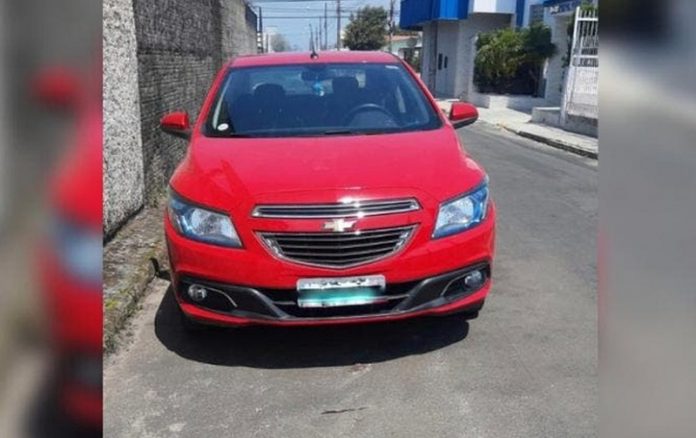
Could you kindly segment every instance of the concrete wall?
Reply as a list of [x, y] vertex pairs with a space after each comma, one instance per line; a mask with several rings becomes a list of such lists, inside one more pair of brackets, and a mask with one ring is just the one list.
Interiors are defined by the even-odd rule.
[[232, 59], [240, 55], [256, 53], [257, 49], [257, 31], [256, 27], [257, 17], [251, 9], [244, 7], [240, 1], [221, 0], [221, 15], [222, 19], [221, 32], [221, 40], [223, 59], [226, 60]]
[[561, 15], [551, 16], [547, 13], [545, 19], [545, 23], [551, 27], [552, 33], [552, 41], [558, 49], [556, 55], [549, 60], [546, 67], [546, 85], [545, 96], [549, 106], [560, 106], [562, 100], [564, 83], [565, 69], [563, 65], [563, 59], [567, 54], [568, 39], [567, 30], [568, 23], [571, 18], [569, 15]]
[[423, 25], [422, 37], [423, 41], [422, 45], [421, 62], [421, 77], [424, 82], [431, 92], [434, 92], [435, 86], [435, 79], [436, 69], [434, 65], [436, 58], [437, 28], [437, 22], [429, 22]]
[[125, 221], [135, 211], [143, 205], [143, 168], [138, 79], [137, 45], [132, 0], [108, 0], [103, 3], [103, 106], [104, 121], [103, 136], [103, 226], [106, 235]]
[[153, 204], [164, 192], [168, 179], [185, 152], [186, 141], [163, 133], [159, 128], [159, 121], [163, 114], [176, 110], [185, 110], [190, 114], [192, 121], [196, 119], [201, 104], [217, 70], [222, 64], [222, 39], [220, 17], [220, 4], [213, 0], [133, 0], [136, 19], [138, 67], [141, 107], [142, 135], [144, 171], [144, 195], [146, 203]]
[[[105, 135], [104, 173], [105, 177], [104, 230], [108, 236], [145, 204], [154, 205], [165, 192], [169, 177], [185, 153], [186, 142], [164, 134], [159, 129], [159, 120], [166, 113], [175, 110], [188, 110], [193, 122], [197, 116], [204, 97], [216, 73], [226, 61], [241, 54], [256, 53], [256, 17], [241, 0], [106, 0], [104, 8], [105, 71], [111, 71], [114, 75], [105, 77], [105, 90], [110, 89], [115, 106], [122, 105], [117, 114], [105, 107], [105, 125], [113, 126]], [[107, 46], [114, 47], [111, 52], [106, 51]], [[113, 132], [119, 129], [128, 133]], [[134, 83], [137, 91], [133, 97]]]
[[[423, 27], [423, 43], [422, 64], [423, 78], [427, 79], [426, 68], [432, 62], [437, 68], [437, 58], [439, 54], [449, 57], [448, 69], [435, 70], [435, 78], [432, 83], [426, 82], [432, 92], [439, 97], [448, 98], [467, 98], [471, 88], [474, 68], [474, 58], [472, 54], [475, 46], [475, 37], [479, 33], [510, 26], [512, 16], [508, 14], [471, 14], [467, 20], [438, 21], [437, 23], [429, 23]], [[435, 39], [437, 47], [434, 51], [433, 43]]]
[[[457, 68], [457, 64], [461, 54], [457, 44], [457, 35], [459, 30], [458, 21], [450, 20], [448, 21], [439, 21], [437, 28], [437, 49], [435, 54], [436, 60], [435, 95], [438, 97], [453, 97], [455, 92], [455, 79], [459, 72]], [[440, 55], [442, 58], [442, 63], [438, 63]]]

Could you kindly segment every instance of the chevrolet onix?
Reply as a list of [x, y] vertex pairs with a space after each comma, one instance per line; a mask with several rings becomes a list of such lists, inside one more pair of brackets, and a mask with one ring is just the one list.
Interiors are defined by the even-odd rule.
[[175, 294], [187, 329], [207, 325], [240, 326], [259, 324], [282, 326], [390, 321], [426, 315], [462, 314], [465, 318], [477, 317], [491, 286], [495, 213], [485, 171], [462, 148], [454, 129], [474, 122], [479, 115], [472, 105], [456, 102], [446, 118], [418, 76], [402, 60], [385, 53], [357, 52], [319, 52], [239, 57], [220, 71], [192, 127], [185, 112], [168, 113], [161, 121], [163, 131], [191, 140], [187, 153], [171, 178], [165, 228]]

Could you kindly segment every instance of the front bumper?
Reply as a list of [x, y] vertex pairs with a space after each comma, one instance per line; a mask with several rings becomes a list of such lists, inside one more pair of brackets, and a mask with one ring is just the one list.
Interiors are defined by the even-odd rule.
[[[361, 323], [403, 319], [427, 315], [441, 315], [464, 311], [477, 312], [481, 307], [490, 287], [490, 263], [482, 262], [459, 270], [413, 282], [387, 285], [384, 302], [367, 305], [323, 308], [302, 308], [297, 305], [298, 293], [291, 289], [265, 289], [223, 284], [190, 277], [179, 278], [176, 287], [176, 297], [182, 310], [187, 317], [202, 323], [237, 326], [252, 325], [303, 325]], [[202, 302], [194, 303], [185, 292], [192, 283], [202, 286], [208, 290], [208, 295]], [[475, 270], [481, 271], [485, 275], [482, 285], [473, 288], [466, 286], [463, 281], [465, 276]]]
[[[424, 221], [436, 213], [419, 212], [420, 216], [411, 214], [366, 218], [362, 229], [417, 225], [417, 230], [411, 240], [398, 254], [361, 266], [342, 269], [331, 269], [300, 265], [274, 257], [252, 231], [304, 231], [318, 224], [302, 221], [251, 221], [238, 228], [244, 245], [244, 249], [226, 248], [193, 241], [178, 234], [165, 214], [165, 230], [176, 299], [185, 315], [196, 321], [224, 326], [341, 324], [404, 319], [424, 315], [441, 315], [480, 308], [490, 288], [490, 274], [494, 251], [495, 229], [495, 209], [492, 203], [485, 221], [468, 231], [442, 239], [431, 239], [431, 223]], [[306, 309], [297, 307], [296, 281], [305, 278], [345, 277], [372, 275], [383, 275], [386, 280], [386, 294], [392, 298], [385, 304], [326, 309]], [[485, 268], [486, 281], [480, 288], [442, 296], [449, 283], [473, 268]], [[186, 290], [194, 282], [216, 291], [208, 295], [218, 303], [195, 303], [189, 299]], [[238, 307], [230, 307], [230, 298]]]

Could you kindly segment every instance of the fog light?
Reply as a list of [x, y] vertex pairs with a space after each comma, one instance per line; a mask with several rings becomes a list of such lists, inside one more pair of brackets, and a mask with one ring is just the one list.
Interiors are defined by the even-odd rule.
[[466, 275], [464, 279], [464, 284], [469, 288], [474, 289], [479, 287], [483, 284], [485, 276], [480, 270], [476, 270]]
[[200, 302], [204, 300], [207, 296], [207, 290], [203, 287], [199, 285], [193, 284], [188, 289], [188, 294], [191, 299], [196, 302]]

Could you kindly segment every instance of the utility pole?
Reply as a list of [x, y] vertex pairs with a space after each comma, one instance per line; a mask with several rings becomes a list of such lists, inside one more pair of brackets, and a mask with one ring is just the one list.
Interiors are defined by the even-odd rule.
[[394, 12], [395, 0], [390, 0], [389, 21], [388, 27], [389, 33], [389, 52], [392, 53], [393, 49], [393, 44], [394, 22]]
[[341, 0], [336, 0], [337, 14], [337, 35], [336, 50], [340, 50], [341, 48]]
[[328, 29], [327, 25], [328, 19], [328, 5], [325, 1], [324, 8], [324, 40], [323, 44], [324, 46], [324, 50], [328, 50]]
[[310, 39], [309, 48], [310, 52], [315, 52], [315, 44], [314, 46], [315, 41], [313, 29], [311, 22], [309, 25], [310, 33]]
[[264, 43], [263, 22], [263, 16], [262, 9], [263, 8], [259, 7], [259, 36], [261, 37], [256, 40], [260, 39], [260, 53], [264, 53], [265, 52], [264, 47]]
[[318, 41], [317, 46], [320, 49], [318, 50], [323, 50], [323, 46], [322, 27], [322, 20], [320, 16], [319, 20], [317, 36]]

